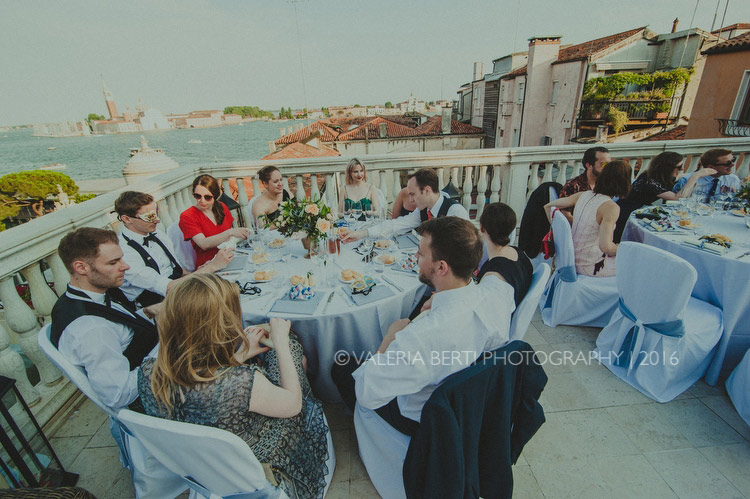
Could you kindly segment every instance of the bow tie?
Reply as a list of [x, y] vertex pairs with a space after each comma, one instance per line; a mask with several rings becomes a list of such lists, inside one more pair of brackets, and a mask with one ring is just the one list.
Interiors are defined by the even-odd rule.
[[143, 246], [149, 247], [149, 242], [154, 241], [152, 242], [157, 242], [158, 240], [155, 234], [156, 233], [149, 233], [143, 240]]

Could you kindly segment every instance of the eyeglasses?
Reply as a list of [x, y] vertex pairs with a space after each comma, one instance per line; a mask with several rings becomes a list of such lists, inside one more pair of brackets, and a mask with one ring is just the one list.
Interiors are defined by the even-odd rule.
[[158, 209], [155, 209], [142, 214], [136, 214], [135, 217], [145, 222], [150, 223], [154, 223], [160, 221], [158, 213]]
[[202, 195], [197, 193], [193, 193], [194, 198], [198, 201], [199, 201], [203, 198], [206, 202], [211, 202], [214, 198], [214, 196], [209, 194], [210, 195]]
[[259, 287], [251, 285], [250, 281], [242, 285], [239, 281], [235, 281], [238, 287], [241, 294], [246, 295], [257, 295], [261, 294], [261, 290]]
[[732, 165], [735, 164], [736, 160], [734, 159], [732, 159], [727, 162], [723, 163], [715, 163], [713, 166], [727, 167]]

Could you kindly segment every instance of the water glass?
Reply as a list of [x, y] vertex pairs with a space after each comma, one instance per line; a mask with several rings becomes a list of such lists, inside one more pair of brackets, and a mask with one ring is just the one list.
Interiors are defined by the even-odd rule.
[[365, 238], [362, 242], [360, 246], [360, 250], [367, 258], [368, 262], [371, 257], [374, 246], [374, 240], [370, 238]]
[[707, 204], [702, 202], [698, 202], [696, 208], [696, 212], [698, 215], [703, 216], [710, 215], [713, 211], [710, 205]]
[[353, 219], [353, 222], [359, 221], [360, 218], [362, 214], [362, 206], [360, 202], [359, 201], [355, 201], [351, 203], [351, 215]]

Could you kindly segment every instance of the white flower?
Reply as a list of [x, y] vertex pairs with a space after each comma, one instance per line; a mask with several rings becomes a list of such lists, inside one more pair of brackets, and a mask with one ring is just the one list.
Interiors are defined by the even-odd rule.
[[306, 236], [305, 232], [301, 231], [297, 231], [292, 234], [291, 237], [294, 240], [301, 240], [301, 239], [306, 237]]

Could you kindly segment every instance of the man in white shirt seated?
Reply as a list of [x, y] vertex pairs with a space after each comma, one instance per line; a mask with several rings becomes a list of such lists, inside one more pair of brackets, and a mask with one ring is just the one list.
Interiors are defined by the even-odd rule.
[[51, 340], [63, 356], [73, 364], [84, 369], [94, 391], [104, 404], [116, 410], [130, 405], [138, 398], [137, 370], [143, 360], [158, 344], [157, 326], [141, 311], [137, 312], [133, 303], [121, 302], [107, 294], [108, 290], [120, 286], [129, 267], [124, 261], [117, 234], [113, 231], [89, 227], [83, 227], [66, 235], [59, 244], [58, 254], [70, 273], [70, 282], [65, 293], [60, 297], [53, 308], [51, 316]]
[[[706, 151], [701, 157], [700, 162], [701, 168], [710, 168], [716, 170], [715, 174], [702, 177], [697, 180], [693, 188], [693, 192], [699, 195], [705, 202], [709, 202], [714, 196], [724, 194], [737, 192], [741, 186], [741, 182], [738, 176], [732, 173], [735, 163], [735, 159], [731, 150], [727, 149], [718, 148]], [[683, 176], [673, 187], [673, 192], [680, 192], [685, 185], [692, 174], [692, 173]], [[684, 193], [689, 196], [692, 193]]]
[[[124, 259], [130, 267], [125, 273], [124, 282], [120, 289], [128, 300], [137, 302], [143, 306], [147, 306], [162, 302], [168, 290], [175, 281], [188, 273], [177, 261], [172, 243], [166, 235], [157, 228], [160, 220], [156, 203], [151, 195], [142, 192], [126, 191], [119, 196], [114, 205], [118, 217], [123, 223], [119, 238]], [[231, 250], [221, 250], [213, 260], [200, 267], [196, 272], [214, 272], [223, 268], [231, 261], [233, 254]]]
[[431, 219], [446, 216], [453, 216], [469, 220], [469, 214], [461, 204], [451, 199], [444, 193], [440, 191], [438, 177], [433, 169], [423, 168], [410, 175], [406, 188], [408, 197], [416, 207], [414, 211], [402, 217], [385, 221], [367, 229], [349, 232], [342, 242], [354, 241], [366, 237], [376, 237], [403, 234], [416, 228], [422, 223]]
[[401, 433], [412, 435], [417, 428], [423, 406], [439, 383], [452, 374], [470, 365], [485, 352], [499, 348], [509, 341], [509, 328], [511, 315], [515, 308], [513, 287], [494, 276], [484, 279], [481, 285], [475, 284], [471, 277], [482, 255], [482, 243], [477, 230], [469, 221], [454, 217], [441, 217], [424, 223], [416, 230], [423, 235], [417, 252], [421, 281], [435, 287], [431, 310], [413, 321], [402, 319], [391, 325], [376, 354], [357, 368], [357, 360], [340, 362], [332, 368], [332, 376], [346, 404], [353, 410], [355, 397], [358, 407], [373, 411]]

